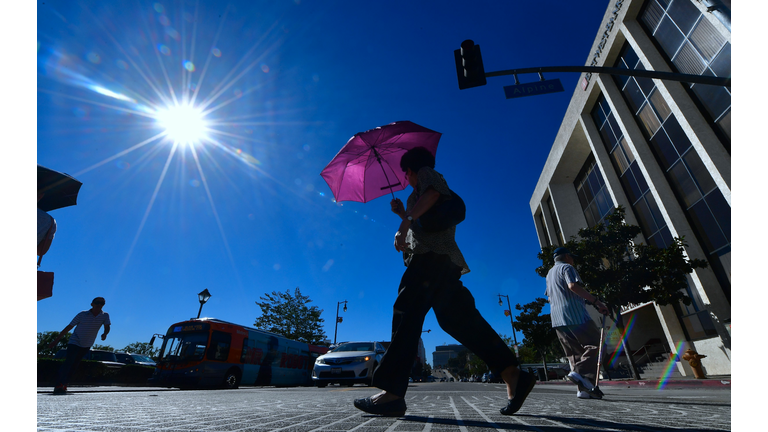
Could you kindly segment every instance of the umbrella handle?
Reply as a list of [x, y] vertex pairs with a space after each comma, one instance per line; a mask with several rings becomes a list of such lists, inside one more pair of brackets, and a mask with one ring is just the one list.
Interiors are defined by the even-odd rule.
[[[376, 149], [375, 147], [371, 147], [376, 157], [377, 161], [382, 169], [385, 179], [388, 184], [390, 183], [387, 176], [386, 171], [383, 166], [380, 155]], [[395, 186], [390, 184], [388, 187], [392, 196], [393, 199], [395, 199], [394, 192], [393, 194], [392, 187]], [[381, 189], [388, 188], [386, 187], [385, 187]], [[398, 181], [398, 185], [400, 184]]]

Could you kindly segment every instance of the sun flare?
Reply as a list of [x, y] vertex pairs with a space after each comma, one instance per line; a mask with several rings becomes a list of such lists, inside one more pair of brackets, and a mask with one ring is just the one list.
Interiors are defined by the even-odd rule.
[[156, 118], [160, 124], [165, 130], [169, 138], [173, 141], [182, 144], [192, 144], [197, 143], [206, 138], [208, 129], [206, 121], [201, 109], [188, 105], [176, 105], [157, 111]]

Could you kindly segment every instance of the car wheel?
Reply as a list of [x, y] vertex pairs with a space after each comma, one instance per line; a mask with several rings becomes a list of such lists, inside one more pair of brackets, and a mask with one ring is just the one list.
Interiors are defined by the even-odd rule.
[[319, 388], [323, 388], [327, 386], [329, 384], [326, 382], [316, 382], [315, 385]]
[[231, 389], [236, 389], [239, 387], [240, 379], [240, 373], [238, 369], [232, 368], [226, 373], [223, 384], [224, 388]]

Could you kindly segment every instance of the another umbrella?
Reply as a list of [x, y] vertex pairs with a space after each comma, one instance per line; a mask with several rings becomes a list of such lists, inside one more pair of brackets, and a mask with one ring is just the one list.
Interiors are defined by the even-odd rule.
[[37, 203], [37, 207], [45, 212], [77, 204], [77, 197], [82, 183], [67, 174], [55, 171], [45, 167], [38, 165], [37, 184], [38, 193], [44, 193], [43, 198]]
[[399, 165], [402, 155], [410, 149], [421, 146], [426, 148], [435, 156], [441, 133], [426, 128], [409, 121], [399, 121], [380, 127], [355, 134], [322, 171], [321, 175], [329, 186], [336, 201], [347, 201], [366, 202], [391, 192], [394, 199], [393, 192], [405, 189], [408, 184], [407, 177]]

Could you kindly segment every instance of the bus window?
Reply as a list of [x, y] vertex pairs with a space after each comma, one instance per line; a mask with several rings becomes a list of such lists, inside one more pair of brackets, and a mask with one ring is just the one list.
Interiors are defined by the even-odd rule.
[[198, 360], [202, 359], [205, 351], [208, 333], [183, 333], [172, 336], [166, 336], [164, 347], [159, 358], [162, 360], [187, 361]]
[[210, 360], [215, 360], [226, 361], [228, 357], [231, 340], [231, 334], [218, 331], [213, 331], [212, 333], [210, 346], [208, 350], [207, 358]]

